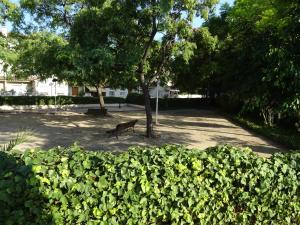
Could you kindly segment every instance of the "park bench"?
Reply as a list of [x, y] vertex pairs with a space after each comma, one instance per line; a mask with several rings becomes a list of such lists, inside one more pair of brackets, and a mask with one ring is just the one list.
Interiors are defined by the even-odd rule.
[[134, 127], [138, 120], [133, 120], [125, 123], [121, 123], [117, 125], [115, 129], [110, 130], [105, 133], [107, 133], [111, 135], [115, 135], [118, 140], [118, 136], [121, 132], [129, 130], [129, 128], [132, 128], [132, 131], [135, 132], [134, 129]]

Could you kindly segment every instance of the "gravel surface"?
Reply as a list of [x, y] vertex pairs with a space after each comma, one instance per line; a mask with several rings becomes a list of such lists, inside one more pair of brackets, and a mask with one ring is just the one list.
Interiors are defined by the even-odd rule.
[[[238, 126], [232, 123], [225, 118], [210, 110], [183, 110], [165, 111], [159, 114], [159, 121], [160, 125], [153, 127], [158, 138], [152, 139], [144, 138], [145, 128], [145, 116], [143, 111], [135, 111], [129, 110], [125, 112], [110, 112], [108, 117], [99, 117], [87, 115], [79, 112], [58, 112], [57, 114], [29, 113], [1, 113], [0, 118], [1, 122], [0, 127], [0, 144], [5, 143], [13, 137], [18, 131], [26, 129], [30, 130], [32, 134], [27, 142], [19, 146], [18, 149], [33, 148], [38, 148], [47, 149], [57, 146], [68, 146], [75, 142], [86, 149], [91, 150], [99, 150], [116, 152], [125, 151], [131, 146], [138, 145], [146, 146], [147, 145], [178, 144], [182, 144], [192, 148], [198, 148], [203, 149], [220, 144], [226, 144], [249, 147], [259, 154], [264, 156], [268, 156], [272, 153], [281, 151], [285, 151], [282, 147], [261, 137], [249, 132]], [[134, 119], [139, 120], [136, 126], [136, 134], [129, 131], [122, 134], [118, 140], [114, 137], [109, 137], [105, 131], [115, 128], [118, 123], [130, 121]]]

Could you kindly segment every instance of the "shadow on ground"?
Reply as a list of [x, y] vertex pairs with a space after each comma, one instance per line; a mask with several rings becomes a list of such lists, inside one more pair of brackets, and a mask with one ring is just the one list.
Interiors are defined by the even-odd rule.
[[[0, 144], [4, 142], [19, 130], [25, 128], [33, 131], [33, 135], [28, 143], [20, 147], [25, 148], [38, 147], [43, 149], [47, 149], [57, 146], [67, 147], [76, 142], [87, 150], [99, 150], [116, 152], [125, 151], [128, 147], [138, 145], [143, 146], [169, 144], [182, 144], [192, 148], [198, 148], [203, 149], [220, 144], [226, 144], [251, 147], [255, 151], [263, 155], [281, 151], [281, 147], [269, 141], [255, 135], [230, 122], [225, 118], [219, 115], [215, 111], [205, 110], [176, 110], [160, 112], [159, 118], [160, 126], [154, 126], [158, 138], [154, 139], [149, 139], [144, 136], [145, 130], [145, 117], [143, 112], [112, 112], [109, 117], [98, 117], [75, 113], [68, 113], [56, 115], [32, 114], [1, 114], [0, 139]], [[119, 139], [107, 136], [106, 131], [113, 128], [119, 123], [129, 121], [134, 119], [139, 119], [136, 128], [136, 133], [128, 132], [121, 135]]]

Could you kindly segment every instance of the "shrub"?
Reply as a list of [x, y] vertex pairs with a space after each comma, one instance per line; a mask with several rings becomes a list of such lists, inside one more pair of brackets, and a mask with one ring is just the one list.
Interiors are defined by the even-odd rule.
[[86, 152], [74, 146], [69, 149], [52, 149], [48, 151], [27, 151], [23, 155], [12, 157], [12, 155], [1, 153], [0, 169], [0, 224], [7, 224], [68, 224], [205, 224], [300, 224], [300, 197], [299, 191], [300, 153], [276, 154], [269, 159], [259, 157], [248, 149], [241, 149], [225, 146], [211, 148], [205, 151], [189, 150], [180, 146], [166, 146], [158, 148], [133, 148], [127, 152], [117, 155], [101, 152]]
[[[0, 105], [54, 105], [55, 103], [55, 98], [52, 96], [0, 96]], [[81, 104], [98, 104], [98, 98], [94, 97], [84, 97], [62, 96], [57, 96], [56, 100], [56, 104], [59, 105]], [[105, 97], [104, 99], [106, 104], [117, 103], [125, 103], [125, 99], [124, 98], [114, 97]]]

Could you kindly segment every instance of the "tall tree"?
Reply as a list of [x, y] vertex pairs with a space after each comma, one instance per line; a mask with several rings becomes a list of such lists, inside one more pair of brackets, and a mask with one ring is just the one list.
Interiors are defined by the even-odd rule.
[[299, 60], [299, 31], [299, 11], [300, 5], [299, 1], [285, 1], [281, 0], [269, 1], [263, 1], [257, 0], [253, 1], [247, 0], [238, 0], [229, 15], [229, 20], [230, 32], [235, 46], [232, 50], [240, 54], [238, 59], [240, 67], [236, 66], [241, 75], [242, 80], [245, 85], [241, 85], [242, 97], [249, 108], [258, 108], [263, 116], [266, 124], [272, 125], [274, 121], [274, 114], [286, 112], [294, 113], [299, 111], [299, 95], [300, 87], [298, 82], [300, 73]]
[[[134, 76], [138, 79], [145, 98], [145, 107], [147, 122], [147, 137], [153, 136], [152, 123], [152, 115], [150, 103], [149, 87], [158, 79], [167, 74], [167, 70], [171, 59], [175, 56], [181, 54], [186, 61], [193, 53], [195, 46], [196, 45], [189, 40], [193, 32], [192, 25], [194, 17], [198, 15], [206, 17], [208, 9], [214, 5], [218, 1], [210, 0], [201, 1], [193, 0], [176, 0], [172, 1], [166, 0], [140, 0], [138, 1], [115, 1], [113, 5], [120, 10], [119, 17], [126, 21], [127, 33], [125, 34], [128, 38], [136, 53], [134, 55], [136, 63]], [[158, 43], [155, 41], [159, 39]]]
[[215, 86], [220, 92], [229, 96], [232, 100], [236, 99], [243, 104], [244, 111], [260, 111], [265, 123], [272, 126], [275, 114], [298, 114], [300, 107], [299, 91], [300, 93], [299, 78], [300, 71], [299, 62], [299, 36], [300, 31], [299, 26], [299, 14], [300, 5], [298, 1], [293, 0], [289, 1], [277, 0], [273, 1], [251, 0], [237, 0], [232, 8], [223, 7], [220, 15], [212, 15], [204, 26], [208, 27], [209, 31], [218, 37], [217, 51], [208, 63], [213, 65], [211, 72], [210, 86]]
[[[133, 75], [133, 80], [138, 80], [145, 97], [145, 108], [147, 120], [147, 129], [146, 136], [149, 137], [153, 136], [152, 123], [152, 115], [150, 103], [149, 87], [160, 77], [165, 74], [170, 60], [175, 55], [182, 54], [185, 61], [191, 56], [195, 45], [188, 40], [192, 33], [192, 24], [195, 16], [200, 16], [207, 17], [208, 11], [218, 0], [176, 0], [172, 1], [166, 0], [139, 0], [135, 1], [127, 0], [86, 1], [74, 0], [60, 1], [56, 0], [52, 1], [45, 1], [23, 0], [21, 3], [22, 8], [33, 16], [36, 22], [53, 27], [58, 28], [68, 36], [70, 30], [76, 26], [76, 19], [84, 12], [91, 12], [95, 10], [102, 15], [106, 12], [109, 17], [105, 19], [105, 24], [95, 20], [94, 23], [89, 23], [94, 20], [91, 18], [92, 14], [87, 15], [88, 20], [84, 20], [88, 26], [94, 29], [84, 29], [87, 35], [91, 32], [92, 36], [96, 37], [99, 33], [99, 29], [107, 30], [109, 35], [104, 38], [105, 44], [102, 39], [93, 39], [91, 43], [97, 43], [101, 50], [101, 54], [108, 63], [111, 54], [106, 54], [111, 47], [116, 47], [117, 51], [112, 54], [118, 58], [122, 68], [127, 72], [122, 75]], [[90, 45], [79, 45], [83, 51], [91, 53]], [[121, 78], [118, 76], [113, 78], [117, 80]], [[128, 77], [123, 80], [131, 80]]]

